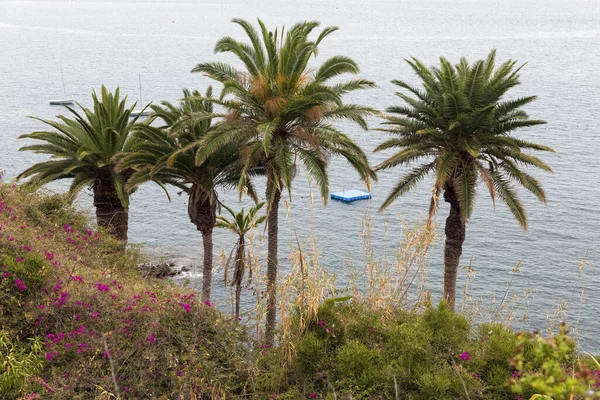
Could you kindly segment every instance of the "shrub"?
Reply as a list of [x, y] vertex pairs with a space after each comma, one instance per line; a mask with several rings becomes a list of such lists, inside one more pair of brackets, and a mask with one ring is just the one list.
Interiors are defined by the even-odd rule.
[[[38, 392], [56, 399], [82, 399], [117, 396], [130, 399], [167, 396], [218, 398], [244, 393], [249, 373], [253, 343], [244, 328], [209, 305], [197, 301], [194, 293], [163, 281], [142, 278], [136, 266], [143, 256], [133, 248], [123, 249], [121, 243], [88, 225], [84, 215], [76, 213], [59, 198], [33, 195], [16, 187], [0, 183], [0, 310], [5, 346], [9, 351], [9, 373], [3, 374], [0, 398]], [[30, 342], [30, 336], [41, 338]]]
[[4, 399], [19, 398], [27, 389], [26, 379], [35, 376], [41, 372], [43, 367], [42, 350], [42, 342], [38, 339], [32, 339], [22, 342], [15, 342], [11, 340], [7, 331], [0, 329], [0, 394], [2, 394]]
[[56, 399], [126, 398], [275, 398], [279, 399], [322, 398], [387, 399], [509, 399], [517, 397], [550, 396], [554, 399], [594, 399], [600, 368], [590, 356], [582, 359], [564, 326], [557, 336], [544, 339], [537, 335], [519, 334], [499, 324], [472, 325], [462, 315], [453, 312], [443, 303], [414, 313], [401, 310], [381, 312], [371, 304], [352, 297], [334, 298], [324, 301], [314, 314], [298, 314], [289, 320], [292, 334], [283, 338], [292, 342], [271, 348], [257, 347], [244, 326], [215, 309], [210, 303], [198, 302], [194, 292], [163, 281], [142, 278], [136, 266], [143, 257], [134, 247], [123, 248], [120, 242], [88, 225], [85, 219], [60, 198], [32, 195], [12, 186], [0, 183], [0, 316], [3, 325], [0, 334], [0, 398], [12, 399], [30, 395]]
[[[590, 370], [587, 364], [579, 361], [575, 351], [576, 347], [573, 339], [568, 336], [566, 325], [562, 324], [558, 334], [544, 339], [537, 334], [520, 334], [518, 341], [518, 350], [511, 362], [517, 371], [511, 380], [511, 390], [519, 395], [534, 396], [558, 400], [571, 399], [575, 396], [587, 399], [600, 399], [600, 391], [596, 391], [600, 381], [600, 370], [596, 371]], [[531, 351], [526, 350], [531, 347]]]

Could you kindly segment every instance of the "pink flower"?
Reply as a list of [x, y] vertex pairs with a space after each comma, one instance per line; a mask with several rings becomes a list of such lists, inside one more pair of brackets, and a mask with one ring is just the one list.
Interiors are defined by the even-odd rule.
[[84, 281], [82, 277], [80, 276], [72, 276], [69, 278], [73, 281], [80, 282], [80, 283], [84, 283]]
[[32, 248], [28, 246], [24, 245], [26, 246], [21, 247], [24, 249], [29, 252], [33, 249]]
[[152, 343], [156, 342], [155, 341], [156, 336], [153, 334], [151, 335], [147, 338], [148, 343], [149, 342]]
[[18, 257], [14, 260], [19, 263], [23, 262], [23, 258], [19, 257]]
[[465, 353], [461, 353], [459, 356], [460, 359], [465, 361], [469, 361], [471, 360], [470, 355], [468, 352], [463, 352]]
[[318, 395], [315, 393], [311, 393], [309, 396], [310, 399], [316, 398]]
[[191, 307], [190, 304], [184, 303], [180, 303], [178, 304], [184, 308], [186, 312], [190, 312], [191, 311]]
[[99, 283], [95, 285], [97, 287], [98, 291], [105, 292], [106, 292], [110, 291], [110, 287], [106, 285]]
[[15, 285], [18, 290], [24, 291], [26, 290], [26, 286], [22, 280], [20, 279], [16, 279], [15, 281]]
[[47, 353], [46, 352], [45, 357], [48, 361], [52, 361], [53, 355], [52, 353]]
[[211, 300], [206, 299], [208, 300], [204, 301], [204, 303], [206, 306], [211, 307], [212, 305], [210, 301]]
[[60, 307], [65, 304], [70, 297], [70, 296], [68, 292], [61, 292], [60, 295], [59, 299], [56, 301], [57, 307]]

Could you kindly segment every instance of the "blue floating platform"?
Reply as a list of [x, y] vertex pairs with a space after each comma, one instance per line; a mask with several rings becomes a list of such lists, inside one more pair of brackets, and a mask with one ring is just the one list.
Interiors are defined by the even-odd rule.
[[331, 199], [338, 200], [349, 203], [350, 202], [357, 200], [367, 199], [371, 199], [373, 197], [370, 193], [359, 190], [348, 190], [346, 191], [338, 192], [330, 194]]

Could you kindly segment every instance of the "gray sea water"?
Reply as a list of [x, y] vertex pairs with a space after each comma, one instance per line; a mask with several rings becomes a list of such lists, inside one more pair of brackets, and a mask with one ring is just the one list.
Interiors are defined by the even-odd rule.
[[[66, 91], [83, 105], [90, 105], [90, 92], [104, 84], [114, 89], [118, 84], [132, 102], [139, 99], [138, 75], [142, 77], [143, 101], [177, 100], [183, 88], [204, 90], [210, 82], [205, 77], [189, 72], [197, 63], [211, 60], [232, 61], [224, 55], [213, 55], [213, 44], [224, 34], [242, 38], [243, 32], [230, 22], [231, 18], [262, 19], [271, 27], [315, 18], [325, 26], [336, 25], [341, 29], [322, 43], [318, 60], [337, 54], [349, 55], [361, 65], [361, 76], [376, 82], [379, 88], [354, 95], [347, 100], [380, 108], [399, 103], [389, 82], [392, 78], [418, 83], [404, 59], [413, 56], [432, 66], [442, 54], [454, 62], [464, 55], [471, 60], [485, 57], [492, 48], [498, 49], [498, 61], [513, 58], [527, 63], [521, 74], [522, 85], [511, 91], [513, 96], [536, 95], [540, 98], [527, 108], [532, 118], [548, 120], [547, 125], [521, 132], [522, 137], [554, 147], [556, 153], [543, 155], [555, 174], [536, 173], [546, 188], [549, 203], [545, 206], [523, 191], [519, 192], [528, 210], [530, 230], [523, 232], [502, 203], [494, 208], [484, 188], [480, 190], [472, 220], [468, 224], [462, 262], [471, 264], [478, 271], [470, 286], [471, 295], [486, 300], [496, 293], [501, 296], [517, 262], [523, 266], [512, 287], [518, 293], [528, 286], [535, 290], [528, 304], [527, 327], [544, 329], [560, 298], [570, 303], [569, 320], [579, 324], [583, 347], [596, 353], [600, 351], [599, 276], [591, 267], [585, 267], [582, 279], [577, 281], [581, 259], [597, 265], [600, 255], [599, 172], [600, 160], [600, 2], [595, 0], [533, 1], [453, 0], [323, 1], [233, 0], [208, 2], [48, 1], [0, 1], [0, 168], [8, 180], [44, 156], [16, 152], [25, 143], [16, 137], [44, 127], [26, 115], [52, 118], [63, 111], [48, 104], [48, 99], [63, 96], [60, 66], [64, 70]], [[341, 285], [348, 280], [347, 264], [362, 265], [364, 257], [359, 234], [364, 213], [370, 211], [376, 251], [383, 251], [384, 225], [388, 221], [388, 248], [399, 240], [402, 217], [409, 221], [426, 218], [431, 181], [425, 183], [381, 214], [376, 211], [403, 169], [380, 173], [380, 182], [372, 188], [373, 200], [347, 205], [330, 201], [326, 208], [315, 200], [313, 224], [309, 204], [309, 186], [303, 173], [295, 179], [291, 215], [301, 241], [313, 233], [321, 250], [321, 263], [336, 274]], [[201, 237], [187, 218], [186, 199], [175, 194], [170, 204], [159, 188], [148, 185], [132, 196], [130, 241], [143, 244], [154, 254], [197, 265], [201, 263]], [[331, 191], [362, 187], [357, 177], [342, 160], [333, 159], [330, 169]], [[429, 285], [435, 298], [440, 293], [443, 241], [439, 240], [430, 259]], [[380, 133], [343, 125], [347, 133], [369, 152], [385, 137]], [[281, 274], [290, 268], [286, 255], [294, 242], [289, 219], [281, 212]], [[234, 237], [219, 231], [215, 236], [215, 253], [231, 249]], [[226, 308], [229, 290], [216, 289], [215, 303]], [[239, 208], [236, 194], [222, 193], [222, 200]], [[448, 209], [441, 203], [437, 224], [443, 226]], [[80, 196], [82, 207], [91, 207], [90, 194]], [[188, 275], [194, 285], [201, 279], [198, 269]], [[372, 154], [372, 164], [380, 162], [387, 154]], [[581, 290], [585, 290], [585, 305], [580, 306]], [[464, 269], [458, 279], [464, 284]]]

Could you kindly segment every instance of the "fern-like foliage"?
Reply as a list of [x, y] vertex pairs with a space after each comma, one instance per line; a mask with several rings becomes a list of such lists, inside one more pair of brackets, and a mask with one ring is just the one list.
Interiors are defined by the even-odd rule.
[[[184, 90], [182, 99], [176, 104], [165, 102], [151, 107], [153, 111], [147, 123], [138, 125], [134, 134], [135, 142], [129, 151], [120, 155], [119, 169], [130, 169], [134, 171], [128, 183], [131, 190], [148, 181], [153, 181], [162, 187], [168, 196], [165, 185], [172, 185], [188, 193], [198, 189], [207, 194], [211, 203], [217, 201], [216, 187], [236, 188], [239, 177], [239, 157], [237, 143], [229, 143], [207, 157], [200, 163], [196, 163], [196, 156], [202, 145], [202, 140], [219, 126], [213, 122], [215, 118], [224, 116], [213, 112], [213, 103], [209, 100], [212, 96], [212, 89], [210, 86], [204, 95], [197, 91]], [[250, 183], [247, 187], [252, 197], [256, 198], [253, 186]], [[157, 120], [159, 124], [151, 124]]]
[[95, 92], [92, 92], [93, 108], [89, 109], [77, 104], [78, 109], [66, 106], [72, 117], [58, 116], [58, 120], [48, 120], [32, 117], [51, 127], [50, 131], [38, 131], [20, 136], [20, 138], [34, 139], [39, 143], [23, 147], [19, 150], [51, 155], [49, 160], [35, 164], [20, 174], [17, 179], [31, 178], [28, 183], [35, 188], [52, 181], [69, 178], [73, 179], [69, 192], [75, 194], [87, 187], [93, 187], [101, 181], [110, 181], [123, 207], [128, 208], [129, 196], [125, 189], [128, 171], [116, 172], [116, 154], [129, 150], [132, 144], [131, 134], [137, 123], [137, 118], [130, 118], [131, 111], [135, 108], [135, 104], [128, 108], [126, 104], [126, 97], [121, 100], [119, 87], [113, 94], [106, 87], [102, 86], [100, 99]]
[[336, 78], [343, 74], [356, 74], [360, 70], [354, 61], [344, 56], [331, 57], [313, 71], [308, 66], [309, 60], [316, 56], [318, 46], [325, 37], [338, 29], [334, 27], [325, 28], [314, 39], [308, 38], [319, 25], [315, 20], [299, 23], [288, 29], [269, 31], [260, 19], [257, 29], [245, 20], [236, 19], [232, 21], [243, 29], [250, 42], [242, 42], [230, 37], [220, 38], [215, 47], [215, 53], [230, 53], [241, 62], [243, 69], [239, 70], [231, 65], [219, 62], [199, 63], [192, 71], [202, 73], [223, 84], [221, 98], [213, 100], [227, 110], [225, 122], [205, 137], [196, 157], [199, 164], [223, 147], [233, 142], [245, 144], [241, 153], [244, 166], [238, 185], [241, 191], [247, 186], [247, 172], [254, 166], [265, 167], [269, 179], [266, 208], [270, 209], [275, 193], [287, 188], [289, 195], [299, 160], [319, 187], [324, 200], [328, 198], [329, 190], [328, 163], [330, 155], [340, 155], [346, 158], [368, 185], [375, 177], [361, 148], [335, 126], [335, 122], [343, 120], [351, 121], [366, 129], [365, 117], [374, 113], [373, 109], [353, 104], [343, 104], [343, 95], [349, 92], [375, 87], [371, 81], [360, 79], [338, 83]]
[[515, 184], [522, 186], [533, 194], [542, 202], [546, 203], [546, 195], [539, 181], [522, 168], [533, 167], [552, 172], [551, 168], [537, 156], [529, 154], [528, 150], [553, 151], [550, 147], [530, 142], [514, 136], [514, 131], [546, 123], [530, 118], [522, 108], [534, 100], [535, 96], [505, 99], [507, 91], [519, 84], [519, 72], [523, 65], [517, 66], [517, 61], [509, 60], [496, 67], [496, 50], [490, 52], [487, 59], [470, 64], [464, 57], [455, 66], [446, 59], [441, 57], [439, 67], [428, 68], [415, 58], [406, 60], [422, 82], [422, 88], [415, 87], [404, 81], [397, 80], [391, 81], [401, 89], [396, 94], [406, 105], [389, 107], [387, 111], [385, 125], [381, 130], [389, 133], [393, 136], [379, 145], [374, 151], [394, 149], [395, 153], [377, 166], [376, 170], [385, 170], [402, 165], [417, 164], [402, 176], [380, 208], [387, 208], [395, 199], [411, 190], [428, 175], [434, 175], [433, 193], [429, 216], [435, 215], [440, 194], [446, 190], [452, 190], [457, 194], [463, 222], [471, 218], [478, 183], [483, 182], [494, 202], [498, 198], [504, 202], [522, 227], [527, 229], [527, 218], [524, 207], [515, 190]]

